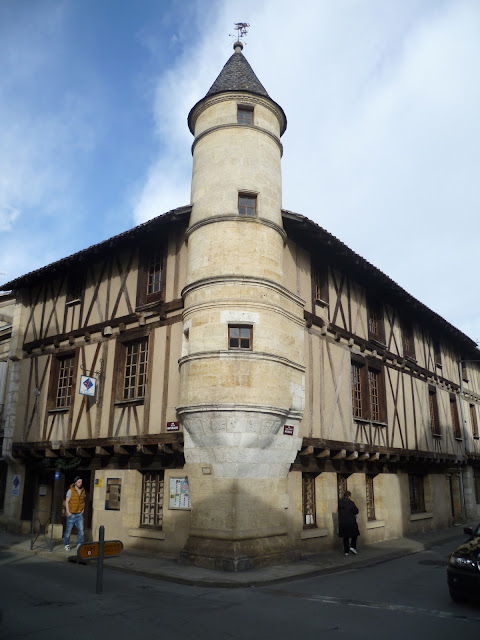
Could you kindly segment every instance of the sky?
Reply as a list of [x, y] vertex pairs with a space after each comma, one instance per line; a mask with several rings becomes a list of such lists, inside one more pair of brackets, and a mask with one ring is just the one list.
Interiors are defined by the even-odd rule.
[[187, 116], [191, 107], [204, 96], [232, 53], [234, 22], [250, 23], [243, 53], [272, 99], [283, 107], [289, 124], [282, 140], [283, 207], [315, 221], [476, 342], [480, 342], [480, 300], [478, 282], [480, 175], [480, 0], [155, 0], [0, 0], [0, 282], [6, 282], [97, 243], [171, 209], [189, 204], [192, 161]]

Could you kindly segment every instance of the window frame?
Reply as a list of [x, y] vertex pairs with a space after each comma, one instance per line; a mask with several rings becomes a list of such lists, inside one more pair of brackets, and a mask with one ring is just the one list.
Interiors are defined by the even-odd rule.
[[[237, 124], [243, 125], [247, 125], [254, 126], [254, 107], [250, 105], [241, 104], [237, 104]], [[246, 121], [247, 119], [242, 120], [239, 114], [247, 114], [247, 113], [251, 114], [250, 121]]]
[[462, 440], [462, 436], [459, 417], [458, 411], [457, 400], [455, 394], [450, 394], [449, 398], [450, 410], [452, 421], [452, 426], [454, 438], [458, 440]]
[[302, 507], [303, 529], [308, 529], [317, 528], [316, 513], [316, 480], [317, 474], [309, 472], [302, 472]]
[[404, 357], [414, 360], [416, 359], [415, 342], [415, 334], [413, 326], [411, 322], [407, 320], [403, 320], [402, 325], [402, 337], [403, 351]]
[[[165, 473], [163, 469], [158, 471], [150, 471], [142, 473], [142, 486], [140, 512], [140, 528], [148, 529], [163, 530], [163, 525], [165, 502]], [[152, 478], [154, 478], [155, 484], [155, 496], [153, 502], [153, 508], [154, 512], [153, 516], [154, 520], [153, 524], [143, 521], [147, 516], [145, 508], [148, 508], [152, 501], [145, 505], [146, 483], [149, 482], [153, 482]], [[159, 517], [161, 520], [159, 524], [157, 521]], [[158, 511], [161, 511], [161, 515], [159, 516]]]
[[[113, 386], [113, 400], [114, 404], [132, 403], [143, 404], [146, 398], [149, 394], [151, 384], [151, 380], [153, 353], [153, 335], [148, 328], [140, 328], [129, 332], [117, 337], [115, 360], [114, 378], [115, 382]], [[141, 343], [146, 340], [147, 350], [146, 348], [145, 379], [142, 385], [143, 389], [143, 395], [137, 395], [127, 398], [124, 397], [125, 391], [126, 371], [128, 348], [132, 345]], [[136, 393], [139, 386], [135, 385]]]
[[367, 316], [368, 338], [369, 340], [373, 340], [385, 346], [385, 327], [383, 307], [382, 301], [374, 298], [367, 298]]
[[[351, 371], [352, 415], [354, 420], [363, 420], [378, 424], [387, 425], [386, 389], [383, 365], [374, 360], [360, 358], [356, 356], [352, 356], [351, 361]], [[374, 379], [376, 387], [372, 384]], [[374, 406], [374, 399], [377, 400]]]
[[[251, 352], [253, 349], [253, 325], [249, 324], [235, 323], [228, 324], [228, 351]], [[249, 346], [245, 347], [240, 346], [241, 344], [241, 340], [247, 339], [242, 337], [240, 332], [238, 338], [236, 336], [232, 336], [231, 333], [232, 329], [249, 330], [249, 338], [248, 336]], [[231, 346], [231, 339], [238, 339], [239, 343], [238, 347]]]
[[[78, 350], [72, 350], [52, 355], [48, 393], [47, 404], [49, 412], [55, 412], [70, 411], [74, 404], [78, 363]], [[61, 379], [60, 377], [64, 362], [72, 360], [71, 366], [70, 383], [67, 388], [70, 390], [68, 397], [68, 404], [59, 404], [59, 387]]]
[[348, 491], [348, 478], [350, 474], [337, 473], [337, 493], [338, 501], [344, 498], [344, 492]]
[[426, 513], [425, 500], [425, 489], [424, 482], [426, 477], [422, 474], [408, 474], [409, 488], [410, 510], [410, 514]]
[[314, 309], [316, 304], [327, 306], [329, 303], [329, 274], [328, 263], [316, 260], [311, 262], [311, 275], [312, 297], [312, 308]]
[[[257, 217], [258, 213], [258, 198], [256, 193], [246, 191], [238, 192], [237, 207], [238, 215], [245, 218], [253, 218]], [[247, 212], [252, 209], [252, 207], [249, 206], [248, 201], [253, 201], [253, 213], [251, 214]], [[245, 199], [246, 203], [242, 205], [240, 201], [241, 199]]]
[[365, 487], [366, 493], [366, 507], [367, 521], [376, 521], [375, 503], [375, 499], [374, 484], [375, 474], [366, 474], [366, 483]]
[[429, 411], [430, 419], [431, 435], [438, 437], [442, 437], [442, 432], [439, 417], [438, 406], [437, 389], [429, 385], [428, 389], [429, 401]]
[[[164, 301], [165, 297], [166, 273], [166, 266], [167, 262], [166, 255], [166, 248], [164, 244], [160, 244], [156, 246], [148, 244], [139, 247], [138, 262], [137, 295], [136, 306], [137, 308], [142, 306]], [[153, 259], [158, 257], [154, 264], [160, 264], [159, 290], [149, 293], [150, 269]]]
[[472, 429], [472, 435], [474, 439], [478, 439], [480, 438], [478, 426], [478, 422], [476, 408], [475, 404], [470, 403], [469, 407], [470, 411], [470, 417]]

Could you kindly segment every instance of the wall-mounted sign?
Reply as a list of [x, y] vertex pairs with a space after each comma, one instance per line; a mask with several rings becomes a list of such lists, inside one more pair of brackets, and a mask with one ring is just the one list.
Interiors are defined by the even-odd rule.
[[170, 478], [170, 492], [169, 509], [191, 510], [191, 503], [189, 486], [187, 477], [179, 477], [177, 478]]
[[167, 432], [175, 431], [179, 431], [179, 422], [168, 422], [167, 425]]
[[12, 479], [11, 494], [11, 496], [19, 496], [20, 487], [21, 483], [21, 477], [18, 475], [14, 475]]
[[294, 426], [288, 425], [284, 425], [283, 433], [286, 435], [294, 436]]
[[59, 471], [55, 471], [54, 475], [54, 479], [57, 480], [60, 478], [60, 473]]
[[108, 478], [107, 481], [106, 493], [105, 506], [105, 510], [120, 510], [121, 488], [121, 478]]
[[89, 376], [81, 375], [79, 394], [94, 397], [96, 392], [97, 379]]
[[102, 487], [103, 483], [103, 479], [101, 478], [96, 478], [95, 481], [95, 487]]
[[47, 486], [45, 485], [39, 485], [39, 496], [41, 496], [42, 497], [47, 495]]

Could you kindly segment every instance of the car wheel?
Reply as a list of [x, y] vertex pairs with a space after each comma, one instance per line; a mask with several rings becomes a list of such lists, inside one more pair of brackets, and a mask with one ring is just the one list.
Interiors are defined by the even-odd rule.
[[464, 597], [459, 594], [456, 590], [451, 587], [449, 587], [449, 593], [452, 600], [456, 603], [460, 603], [464, 601]]

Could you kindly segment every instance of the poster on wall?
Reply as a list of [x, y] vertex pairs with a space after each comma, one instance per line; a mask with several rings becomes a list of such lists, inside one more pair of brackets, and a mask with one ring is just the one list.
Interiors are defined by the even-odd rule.
[[19, 496], [19, 493], [20, 489], [21, 479], [20, 475], [14, 475], [12, 479], [11, 494], [11, 496]]
[[120, 510], [121, 490], [121, 478], [107, 478], [106, 494], [105, 505], [105, 510]]
[[190, 489], [189, 491], [188, 477], [180, 477], [178, 478], [170, 478], [170, 494], [169, 509], [191, 510]]

